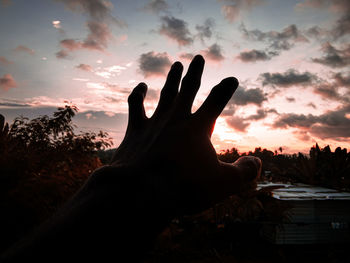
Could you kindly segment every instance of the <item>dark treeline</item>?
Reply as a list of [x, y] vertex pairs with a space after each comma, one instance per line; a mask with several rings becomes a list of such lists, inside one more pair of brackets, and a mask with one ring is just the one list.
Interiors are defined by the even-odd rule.
[[266, 149], [256, 148], [253, 153], [252, 151], [240, 154], [237, 148], [220, 152], [217, 157], [224, 162], [233, 162], [241, 156], [251, 155], [261, 158], [263, 165], [263, 170], [260, 180], [264, 181], [283, 182], [296, 182], [322, 186], [336, 189], [350, 191], [350, 153], [345, 148], [337, 147], [334, 152], [333, 152], [329, 146], [322, 148], [317, 145], [312, 146], [308, 155], [300, 153], [296, 154], [282, 154], [282, 148], [279, 148], [279, 151], [271, 151]]

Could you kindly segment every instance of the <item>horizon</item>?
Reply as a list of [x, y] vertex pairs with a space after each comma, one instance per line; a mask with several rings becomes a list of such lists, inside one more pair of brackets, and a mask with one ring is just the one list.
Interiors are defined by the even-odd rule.
[[107, 131], [114, 140], [114, 147], [118, 146], [124, 135], [127, 123], [127, 98], [132, 89], [140, 82], [145, 82], [149, 87], [145, 102], [147, 116], [150, 117], [156, 106], [168, 70], [173, 62], [181, 60], [186, 70], [190, 60], [195, 54], [202, 54], [206, 60], [202, 83], [194, 104], [193, 112], [200, 106], [212, 87], [228, 76], [235, 76], [241, 84], [216, 122], [212, 142], [217, 152], [235, 147], [243, 152], [254, 151], [256, 146], [274, 151], [280, 147], [287, 153], [301, 152], [308, 153], [312, 145], [319, 144], [322, 148], [328, 144], [333, 151], [337, 146], [350, 149], [350, 29], [350, 2], [346, 0], [311, 0], [282, 2], [275, 0], [235, 0], [201, 1], [199, 13], [195, 1], [178, 1], [152, 0], [125, 2], [121, 1], [77, 0], [18, 1], [0, 0], [0, 30], [1, 34], [0, 57], [0, 112], [9, 124], [19, 114], [31, 118], [46, 114], [50, 115], [67, 100], [81, 109], [73, 120], [80, 130]]

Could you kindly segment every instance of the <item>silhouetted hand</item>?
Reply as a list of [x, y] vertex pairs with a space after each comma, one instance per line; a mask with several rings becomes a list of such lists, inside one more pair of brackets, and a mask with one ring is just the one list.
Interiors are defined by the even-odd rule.
[[[158, 105], [152, 117], [148, 118], [145, 113], [143, 103], [147, 90], [147, 86], [144, 82], [137, 85], [128, 98], [129, 106], [129, 122], [125, 137], [114, 157], [112, 165], [117, 166], [136, 167], [142, 174], [144, 180], [150, 177], [156, 182], [161, 182], [158, 187], [166, 187], [170, 198], [177, 213], [192, 213], [208, 207], [211, 204], [240, 191], [245, 190], [247, 185], [259, 175], [261, 168], [260, 159], [252, 157], [243, 157], [233, 164], [229, 164], [219, 161], [210, 139], [216, 120], [238, 86], [238, 81], [235, 77], [226, 78], [213, 88], [209, 95], [201, 106], [195, 113], [191, 113], [192, 104], [200, 85], [205, 61], [202, 56], [198, 55], [192, 61], [185, 77], [181, 80], [183, 68], [181, 62], [175, 62], [170, 69], [166, 82], [162, 90]], [[179, 91], [180, 81], [182, 86]]]
[[[35, 260], [35, 262], [62, 262], [68, 260], [106, 262], [127, 257], [129, 262], [141, 259], [152, 245], [154, 240], [171, 219], [175, 216], [198, 212], [235, 193], [245, 191], [260, 173], [262, 161], [253, 157], [240, 158], [237, 162], [230, 164], [220, 162], [210, 141], [215, 121], [238, 86], [238, 81], [233, 77], [222, 80], [211, 92], [200, 108], [192, 115], [191, 110], [193, 101], [199, 88], [205, 60], [200, 56], [196, 56], [191, 63], [179, 89], [183, 67], [179, 61], [173, 64], [161, 93], [160, 101], [152, 117], [146, 118], [143, 102], [147, 91], [147, 85], [141, 82], [129, 96], [129, 122], [124, 140], [116, 151], [112, 163], [95, 171], [82, 188], [53, 218], [13, 247], [0, 258], [1, 262], [18, 262]], [[0, 132], [3, 125], [0, 117]]]

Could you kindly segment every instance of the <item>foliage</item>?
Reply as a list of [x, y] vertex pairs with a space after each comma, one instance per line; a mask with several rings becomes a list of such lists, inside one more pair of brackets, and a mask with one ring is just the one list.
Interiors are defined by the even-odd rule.
[[218, 158], [225, 162], [233, 162], [241, 156], [251, 155], [258, 157], [262, 160], [263, 165], [261, 181], [286, 182], [296, 182], [322, 186], [342, 190], [350, 191], [350, 152], [347, 152], [347, 149], [341, 149], [339, 146], [333, 153], [328, 145], [322, 149], [316, 144], [315, 146], [311, 147], [309, 155], [306, 155], [301, 153], [289, 155], [287, 154], [282, 154], [282, 148], [274, 152], [266, 149], [256, 148], [253, 153], [252, 151], [240, 154], [236, 148], [224, 151], [218, 154]]
[[[12, 241], [23, 233], [44, 220], [77, 191], [85, 181], [90, 173], [101, 165], [96, 152], [112, 145], [111, 138], [104, 132], [95, 133], [91, 132], [75, 133], [72, 120], [79, 108], [73, 105], [66, 105], [61, 107], [51, 116], [44, 115], [30, 120], [22, 116], [16, 118], [11, 125], [6, 124], [4, 117], [0, 114], [0, 207], [2, 214], [0, 221], [0, 231], [2, 235], [2, 243]], [[0, 244], [1, 249], [6, 244]]]

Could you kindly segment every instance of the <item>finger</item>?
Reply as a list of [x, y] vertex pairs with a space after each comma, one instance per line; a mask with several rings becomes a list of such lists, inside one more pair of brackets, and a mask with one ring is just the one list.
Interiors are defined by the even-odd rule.
[[205, 60], [201, 55], [196, 55], [190, 64], [186, 76], [183, 78], [179, 94], [178, 101], [178, 111], [185, 114], [190, 114], [193, 102], [201, 83], [201, 77], [203, 72]]
[[158, 116], [169, 109], [170, 108], [178, 93], [178, 90], [183, 70], [183, 65], [179, 62], [175, 62], [172, 66], [168, 74], [167, 79], [163, 88], [161, 92], [160, 99], [157, 107], [153, 116]]
[[201, 106], [194, 115], [198, 118], [200, 123], [201, 123], [209, 133], [210, 136], [212, 132], [216, 121], [216, 120], [234, 93], [238, 86], [238, 81], [235, 77], [231, 77], [223, 80], [217, 85], [212, 89], [209, 95]]
[[145, 110], [143, 105], [144, 99], [146, 95], [147, 89], [147, 85], [144, 83], [139, 83], [133, 90], [131, 94], [130, 94], [128, 98], [129, 110], [129, 115], [128, 126], [136, 127], [141, 125], [146, 118]]
[[221, 190], [214, 193], [213, 199], [220, 200], [224, 199], [231, 195], [236, 194], [248, 194], [252, 190], [256, 189], [256, 179], [260, 177], [262, 167], [262, 163], [260, 159], [256, 157], [250, 156], [240, 157], [234, 164], [229, 163], [219, 162], [220, 166], [220, 171], [217, 177], [216, 176], [216, 181], [211, 184]]

